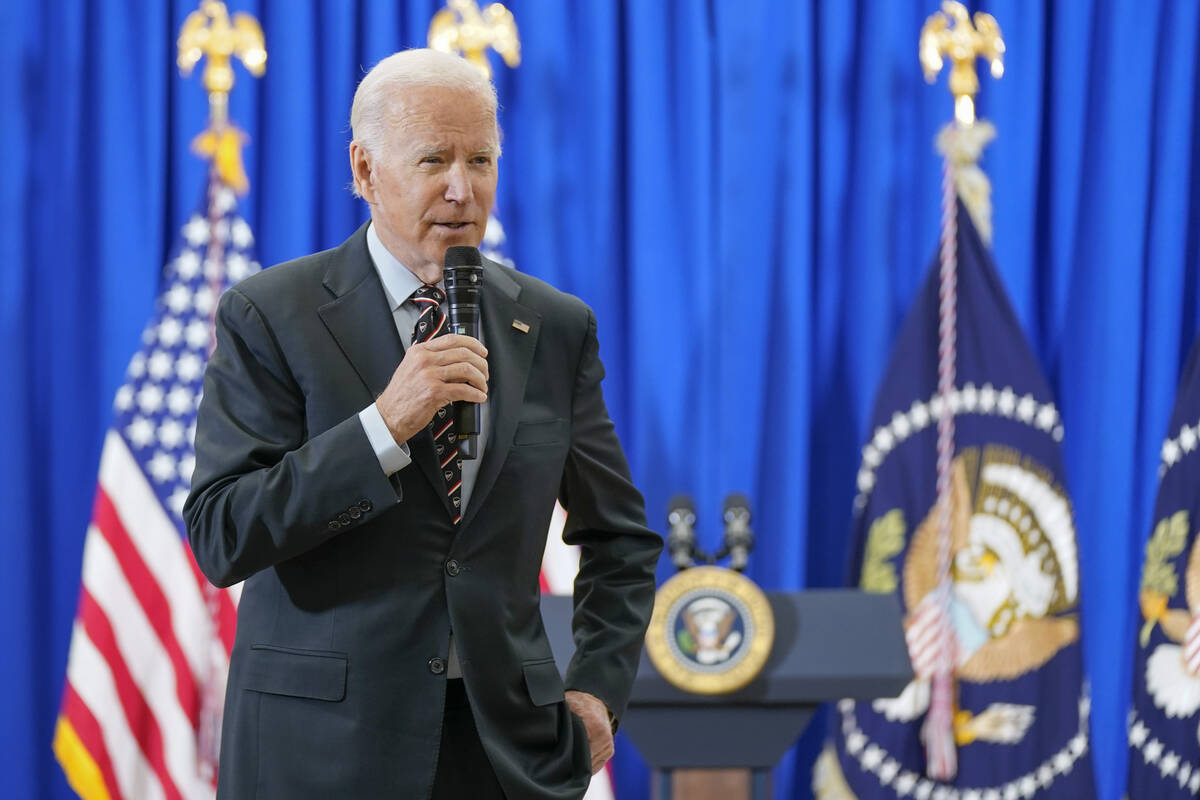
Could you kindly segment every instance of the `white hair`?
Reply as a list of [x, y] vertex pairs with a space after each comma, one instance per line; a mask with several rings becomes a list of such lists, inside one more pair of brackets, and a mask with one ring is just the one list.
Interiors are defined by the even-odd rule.
[[[357, 87], [352, 104], [350, 119], [352, 138], [375, 158], [385, 158], [387, 135], [396, 122], [395, 114], [402, 101], [401, 91], [413, 88], [434, 87], [467, 91], [479, 97], [495, 120], [497, 108], [497, 95], [492, 83], [479, 69], [463, 58], [431, 49], [410, 49], [393, 54], [379, 61], [364, 77]], [[354, 195], [359, 195], [355, 184]]]

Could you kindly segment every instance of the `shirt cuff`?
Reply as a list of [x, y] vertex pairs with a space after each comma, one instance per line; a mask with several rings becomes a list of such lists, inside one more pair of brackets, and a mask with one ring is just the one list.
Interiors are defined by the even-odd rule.
[[411, 463], [411, 457], [407, 444], [397, 444], [375, 404], [371, 403], [358, 414], [365, 433], [373, 449], [382, 470], [389, 476], [399, 471]]

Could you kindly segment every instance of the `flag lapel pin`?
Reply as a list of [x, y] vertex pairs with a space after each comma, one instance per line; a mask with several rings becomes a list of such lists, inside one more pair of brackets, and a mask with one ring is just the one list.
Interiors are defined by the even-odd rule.
[[512, 322], [512, 328], [513, 328], [522, 333], [529, 333], [531, 327], [526, 323], [515, 318]]

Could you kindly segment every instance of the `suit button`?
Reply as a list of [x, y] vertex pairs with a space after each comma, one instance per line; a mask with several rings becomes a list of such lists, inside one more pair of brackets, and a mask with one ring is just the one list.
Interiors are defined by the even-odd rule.
[[337, 518], [339, 523], [344, 526], [348, 526], [351, 521], [350, 515], [346, 512], [342, 512]]
[[361, 509], [357, 506], [351, 506], [348, 510], [351, 519], [357, 520], [361, 518], [363, 513]]
[[445, 565], [445, 570], [449, 576], [454, 577], [458, 575], [460, 571], [460, 564], [454, 559], [449, 559]]
[[429, 660], [428, 665], [430, 672], [436, 675], [440, 675], [445, 671], [446, 667], [445, 661], [440, 657], [434, 657]]
[[328, 530], [336, 532], [341, 528], [341, 524], [336, 520], [333, 520], [328, 523]]
[[367, 499], [362, 499], [359, 504], [359, 508], [363, 511], [361, 512], [367, 513], [371, 511], [373, 507], [371, 501]]

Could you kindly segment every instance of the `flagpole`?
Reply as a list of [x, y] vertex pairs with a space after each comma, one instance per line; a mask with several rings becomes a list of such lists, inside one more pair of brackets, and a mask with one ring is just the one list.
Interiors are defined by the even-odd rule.
[[[201, 0], [200, 7], [184, 20], [177, 42], [177, 64], [186, 78], [201, 59], [205, 59], [202, 83], [209, 96], [209, 119], [206, 127], [190, 144], [194, 153], [210, 162], [204, 203], [209, 232], [203, 264], [204, 275], [213, 297], [219, 297], [227, 281], [225, 262], [228, 228], [219, 223], [236, 203], [233, 192], [244, 195], [250, 190], [241, 152], [249, 137], [228, 119], [229, 96], [234, 84], [233, 60], [240, 60], [253, 77], [263, 76], [267, 57], [261, 25], [251, 14], [239, 12], [231, 16], [221, 0]], [[216, 783], [229, 652], [212, 647], [208, 673], [202, 687], [197, 745], [199, 772], [205, 780]], [[223, 592], [204, 580], [202, 590], [206, 608], [215, 628], [220, 626]], [[216, 302], [209, 311], [209, 357], [216, 346], [215, 331]]]
[[[989, 58], [994, 78], [1003, 73], [1004, 44], [996, 20], [983, 12], [976, 13], [974, 25], [963, 4], [949, 0], [925, 22], [920, 39], [920, 58], [928, 81], [935, 80], [943, 65], [943, 54], [951, 60], [949, 87], [955, 99], [955, 119], [939, 134], [938, 145], [943, 154], [942, 207], [939, 256], [938, 413], [936, 477], [937, 507], [936, 648], [929, 709], [923, 729], [928, 776], [941, 781], [950, 781], [957, 775], [957, 747], [954, 722], [958, 711], [954, 673], [957, 660], [957, 642], [952, 622], [952, 474], [955, 445], [954, 405], [957, 364], [957, 251], [960, 166], [977, 169], [976, 162], [984, 144], [995, 134], [990, 124], [976, 125], [974, 99], [980, 85], [975, 70], [976, 57]], [[990, 226], [977, 218], [990, 216], [990, 209], [980, 209], [976, 216], [980, 229], [990, 232]]]

